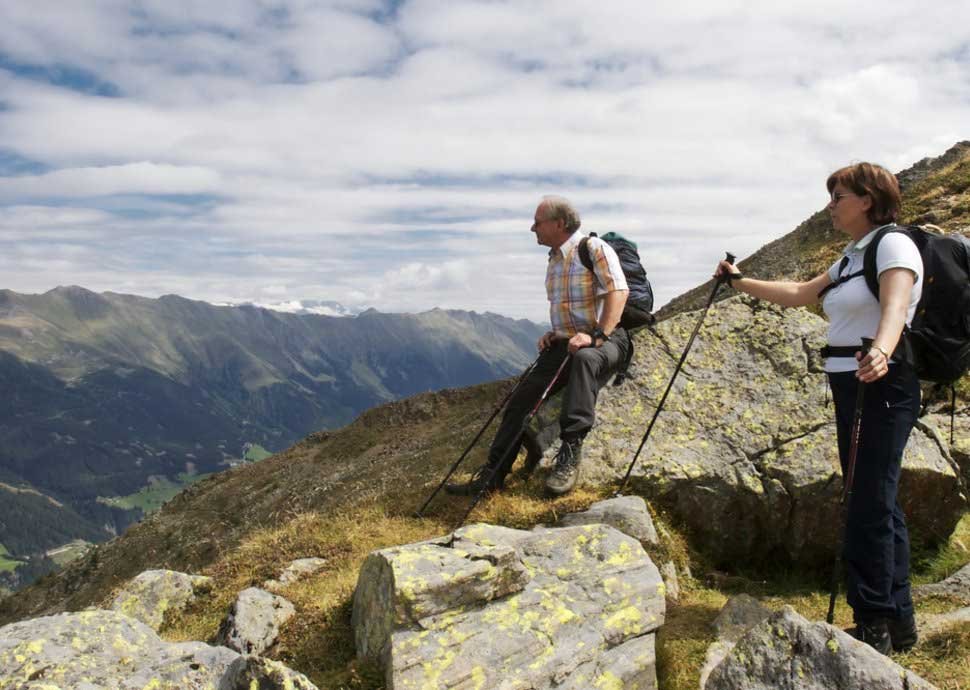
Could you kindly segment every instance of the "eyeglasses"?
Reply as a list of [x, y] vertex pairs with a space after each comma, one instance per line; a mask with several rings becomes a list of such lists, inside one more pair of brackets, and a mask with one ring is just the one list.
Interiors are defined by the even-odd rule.
[[861, 196], [854, 193], [848, 192], [850, 193], [832, 193], [831, 198], [831, 204], [836, 205], [843, 198], [850, 196]]

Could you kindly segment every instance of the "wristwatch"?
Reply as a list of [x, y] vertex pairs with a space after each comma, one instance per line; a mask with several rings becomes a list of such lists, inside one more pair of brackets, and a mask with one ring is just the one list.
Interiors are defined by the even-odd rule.
[[590, 335], [592, 339], [594, 348], [596, 345], [596, 340], [598, 339], [603, 341], [604, 343], [610, 340], [609, 336], [605, 334], [601, 328], [597, 327], [592, 331]]

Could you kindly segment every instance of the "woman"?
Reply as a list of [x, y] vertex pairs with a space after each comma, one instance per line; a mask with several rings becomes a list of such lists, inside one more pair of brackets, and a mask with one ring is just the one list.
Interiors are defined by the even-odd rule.
[[[865, 250], [879, 229], [895, 223], [901, 206], [897, 178], [884, 168], [864, 162], [837, 170], [826, 180], [830, 198], [828, 208], [834, 227], [852, 238], [841, 258], [825, 272], [806, 282], [762, 281], [741, 276], [736, 267], [721, 261], [715, 276], [726, 276], [734, 289], [786, 306], [803, 306], [820, 301], [829, 320], [828, 344], [836, 350], [824, 362], [835, 402], [839, 452], [844, 476], [849, 449], [857, 386], [867, 384], [843, 554], [846, 571], [848, 603], [853, 610], [856, 636], [884, 654], [911, 648], [917, 639], [909, 581], [909, 542], [904, 516], [896, 499], [903, 450], [918, 413], [921, 393], [916, 375], [909, 366], [892, 358], [905, 324], [910, 324], [921, 295], [923, 266], [917, 248], [904, 233], [887, 232], [879, 242], [876, 260], [880, 299], [875, 299], [863, 276], [844, 279], [862, 270]], [[861, 354], [861, 337], [874, 339], [870, 351]]]

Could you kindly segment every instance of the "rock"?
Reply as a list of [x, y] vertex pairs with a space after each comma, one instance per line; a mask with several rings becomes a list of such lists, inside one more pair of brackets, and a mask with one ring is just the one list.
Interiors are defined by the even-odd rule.
[[[712, 557], [715, 565], [769, 559], [820, 567], [830, 562], [837, 537], [841, 483], [833, 414], [817, 349], [825, 342], [826, 322], [804, 309], [784, 309], [743, 296], [721, 301], [710, 312], [631, 476], [632, 489], [685, 525], [693, 545]], [[605, 387], [600, 393], [596, 423], [584, 443], [584, 477], [588, 483], [613, 485], [624, 474], [698, 316], [696, 312], [673, 317], [635, 335], [638, 376], [617, 387]], [[904, 457], [900, 498], [914, 532], [939, 540], [948, 537], [964, 511], [959, 477], [935, 438], [915, 428]]]
[[935, 687], [841, 630], [822, 622], [809, 622], [787, 606], [748, 631], [712, 671], [703, 686], [704, 690], [777, 690], [781, 689], [816, 690], [928, 690]]
[[237, 651], [247, 654], [261, 654], [274, 645], [278, 638], [280, 627], [295, 614], [295, 608], [289, 601], [258, 588], [251, 587], [240, 592], [229, 613], [222, 623], [216, 637], [216, 642]]
[[[949, 444], [951, 420], [948, 412], [933, 413], [921, 419], [928, 424], [938, 430], [940, 437], [947, 446], [954, 461], [960, 469], [964, 484], [964, 493], [966, 494], [970, 488], [970, 416], [965, 409], [962, 413], [955, 414], [953, 421], [953, 445]], [[958, 398], [958, 410], [961, 403]]]
[[217, 690], [317, 690], [316, 686], [309, 681], [305, 676], [276, 661], [257, 656], [239, 656], [227, 669]]
[[970, 562], [958, 571], [941, 582], [937, 583], [914, 586], [913, 593], [915, 597], [937, 596], [950, 598], [970, 604]]
[[935, 635], [946, 632], [950, 628], [956, 626], [970, 623], [970, 607], [966, 607], [942, 614], [930, 614], [923, 616], [918, 616], [917, 620], [918, 624], [919, 640], [918, 644]]
[[558, 521], [557, 526], [570, 526], [594, 524], [607, 524], [644, 543], [654, 546], [659, 545], [658, 535], [645, 501], [639, 496], [622, 496], [594, 503], [585, 511], [567, 514]]
[[700, 678], [700, 686], [703, 688], [710, 674], [721, 662], [733, 648], [739, 639], [750, 629], [770, 616], [771, 612], [756, 599], [746, 594], [740, 594], [732, 597], [727, 601], [712, 624], [718, 638], [708, 649]]
[[149, 570], [141, 573], [126, 584], [111, 605], [111, 609], [143, 622], [156, 631], [160, 629], [166, 612], [170, 610], [181, 610], [199, 594], [208, 590], [212, 578], [167, 570]]
[[745, 594], [740, 594], [730, 598], [722, 608], [712, 625], [719, 639], [735, 642], [739, 639], [750, 629], [770, 616], [772, 612], [752, 596]]
[[679, 583], [676, 565], [673, 561], [669, 561], [660, 566], [660, 572], [665, 585], [666, 593], [667, 598], [673, 601], [678, 601], [680, 592], [679, 587]]
[[468, 526], [445, 538], [374, 552], [367, 557], [359, 575], [352, 617], [358, 657], [383, 663], [388, 690], [415, 688], [489, 688], [510, 687], [587, 689], [596, 687], [656, 688], [654, 633], [665, 619], [664, 585], [657, 570], [638, 541], [609, 526], [598, 524], [526, 532], [483, 525]]
[[281, 574], [278, 579], [268, 580], [264, 583], [264, 588], [268, 590], [280, 589], [312, 575], [316, 573], [326, 565], [326, 560], [321, 558], [306, 558], [295, 560], [288, 565]]
[[[88, 690], [195, 690], [218, 688], [222, 690], [250, 690], [251, 684], [240, 685], [232, 679], [243, 677], [237, 667], [252, 664], [259, 668], [262, 664], [243, 660], [237, 653], [223, 647], [213, 647], [200, 642], [170, 643], [163, 640], [146, 624], [116, 611], [91, 610], [78, 613], [68, 613], [14, 623], [0, 628], [0, 686], [28, 690], [41, 690], [57, 688]], [[283, 690], [289, 686], [303, 690], [316, 690], [303, 676], [283, 667], [277, 676], [265, 672], [266, 681], [257, 686], [262, 690]], [[304, 683], [289, 685], [274, 678], [286, 678], [287, 673]]]

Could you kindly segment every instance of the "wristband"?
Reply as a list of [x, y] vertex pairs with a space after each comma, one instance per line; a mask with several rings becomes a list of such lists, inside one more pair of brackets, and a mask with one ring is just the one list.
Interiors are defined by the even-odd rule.
[[609, 337], [604, 333], [602, 329], [597, 327], [598, 328], [594, 329], [590, 335], [592, 339], [593, 344], [595, 347], [596, 340], [599, 339], [603, 341], [604, 343], [609, 341]]

